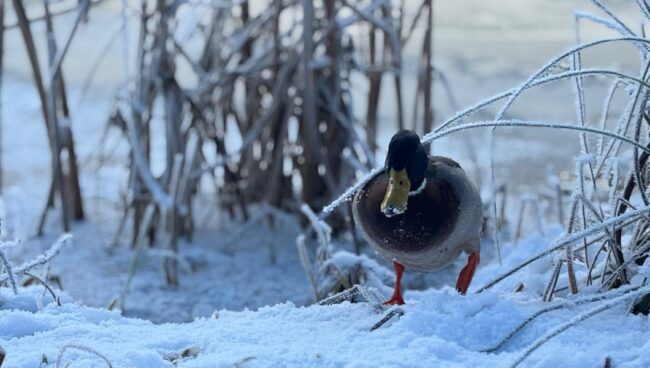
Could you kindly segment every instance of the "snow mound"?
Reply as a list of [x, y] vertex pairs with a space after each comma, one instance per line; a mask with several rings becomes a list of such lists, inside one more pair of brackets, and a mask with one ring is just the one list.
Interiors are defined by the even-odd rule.
[[[498, 353], [488, 354], [479, 351], [497, 342], [530, 315], [546, 304], [525, 301], [517, 294], [503, 294], [490, 291], [461, 297], [451, 288], [407, 293], [402, 315], [374, 331], [370, 329], [382, 316], [366, 303], [298, 307], [288, 303], [243, 312], [218, 311], [210, 318], [199, 318], [190, 323], [157, 325], [147, 321], [122, 317], [116, 312], [80, 306], [65, 299], [62, 306], [50, 303], [39, 309], [34, 308], [42, 297], [42, 288], [20, 289], [17, 296], [9, 288], [0, 289], [0, 345], [8, 352], [4, 367], [54, 367], [62, 348], [67, 347], [61, 357], [62, 363], [80, 367], [107, 367], [102, 358], [88, 350], [101, 354], [115, 367], [278, 367], [343, 367], [487, 367], [508, 366], [538, 337], [581, 312], [583, 306], [547, 313], [530, 324]], [[555, 337], [528, 358], [523, 366], [548, 367], [601, 367], [606, 357], [611, 357], [613, 363], [636, 367], [650, 367], [647, 317], [625, 315], [623, 304], [583, 322]]]

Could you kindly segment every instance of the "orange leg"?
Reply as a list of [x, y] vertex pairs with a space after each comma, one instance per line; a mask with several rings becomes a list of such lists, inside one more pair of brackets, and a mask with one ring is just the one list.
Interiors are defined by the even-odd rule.
[[384, 302], [385, 305], [401, 305], [405, 304], [403, 299], [401, 295], [401, 280], [402, 274], [404, 270], [404, 266], [396, 262], [393, 262], [394, 267], [396, 276], [396, 279], [394, 288], [394, 292], [392, 296], [388, 301]]
[[472, 280], [475, 271], [477, 267], [480, 262], [480, 257], [478, 252], [474, 252], [469, 255], [468, 259], [467, 264], [460, 272], [456, 286], [456, 288], [460, 294], [465, 294]]

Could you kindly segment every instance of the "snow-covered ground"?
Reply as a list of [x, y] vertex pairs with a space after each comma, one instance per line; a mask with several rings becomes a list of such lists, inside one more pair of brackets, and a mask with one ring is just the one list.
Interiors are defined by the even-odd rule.
[[[149, 321], [122, 317], [116, 312], [83, 306], [62, 295], [63, 305], [59, 306], [38, 286], [22, 289], [14, 296], [9, 288], [0, 289], [0, 344], [7, 352], [6, 367], [52, 367], [63, 348], [62, 365], [71, 360], [76, 367], [101, 367], [107, 364], [88, 349], [98, 352], [115, 367], [407, 367], [508, 367], [522, 355], [526, 348], [552, 330], [592, 308], [593, 304], [569, 303], [568, 307], [541, 315], [501, 348], [493, 353], [480, 352], [495, 345], [517, 326], [538, 310], [591, 296], [595, 290], [583, 290], [579, 297], [555, 298], [551, 304], [541, 302], [537, 296], [548, 276], [552, 259], [545, 258], [507, 282], [485, 292], [460, 296], [452, 287], [406, 292], [402, 317], [397, 316], [372, 332], [372, 327], [391, 310], [378, 310], [375, 305], [365, 302], [301, 307], [289, 302], [239, 312], [220, 310], [182, 324], [168, 323], [157, 325]], [[609, 357], [613, 366], [646, 367], [650, 365], [648, 334], [650, 328], [647, 316], [625, 315], [629, 302], [622, 303], [580, 323], [551, 339], [528, 357], [521, 366], [542, 367], [602, 367]], [[543, 248], [548, 240], [557, 235], [557, 231], [548, 238], [532, 238], [516, 246], [506, 245], [504, 265], [510, 266]], [[474, 285], [482, 285], [495, 276], [499, 265], [490, 263], [479, 268]], [[516, 294], [512, 290], [521, 281], [524, 289]]]

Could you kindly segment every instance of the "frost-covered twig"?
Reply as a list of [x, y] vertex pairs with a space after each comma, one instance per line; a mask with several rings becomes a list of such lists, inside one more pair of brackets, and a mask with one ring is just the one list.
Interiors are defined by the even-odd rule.
[[[22, 265], [12, 268], [15, 275], [16, 274], [22, 274], [26, 271], [28, 271], [36, 266], [43, 265], [51, 260], [55, 256], [57, 255], [64, 245], [66, 245], [72, 238], [72, 234], [64, 234], [44, 253], [32, 260], [24, 263]], [[6, 281], [9, 276], [5, 275], [0, 275], [0, 284]]]
[[47, 291], [49, 291], [49, 292], [58, 306], [61, 306], [60, 298], [56, 295], [49, 285], [42, 279], [33, 274], [32, 274], [28, 272], [24, 272], [25, 275], [28, 276], [32, 278], [44, 286]]
[[[521, 127], [550, 128], [572, 130], [582, 132], [588, 132], [602, 135], [628, 143], [646, 152], [650, 152], [650, 149], [627, 137], [597, 128], [592, 128], [587, 126], [583, 127], [565, 123], [527, 121], [511, 119], [506, 120], [490, 121], [483, 121], [459, 125], [441, 131], [436, 130], [423, 137], [422, 142], [429, 143], [435, 140], [451, 134], [470, 129], [482, 128], [495, 126], [504, 127]], [[323, 208], [319, 217], [321, 219], [325, 218], [336, 208], [345, 202], [351, 199], [358, 189], [367, 183], [384, 170], [384, 167], [377, 167], [361, 179], [355, 184], [351, 186], [342, 194], [336, 199]]]
[[641, 10], [648, 20], [650, 20], [650, 8], [645, 0], [636, 0], [637, 4]]
[[106, 363], [109, 368], [113, 367], [111, 363], [106, 356], [100, 353], [96, 350], [87, 346], [76, 344], [69, 344], [62, 347], [59, 351], [56, 362], [56, 368], [65, 367], [62, 365], [63, 361], [62, 359], [64, 353], [68, 350], [74, 350], [72, 349], [83, 351], [95, 355], [100, 358]]
[[[518, 90], [511, 94], [506, 102], [496, 115], [494, 119], [495, 124], [498, 121], [503, 119], [507, 111], [518, 97], [528, 86], [534, 82], [534, 80], [549, 72], [547, 71], [565, 57], [579, 53], [583, 49], [592, 47], [598, 44], [607, 42], [607, 40], [602, 40], [580, 45], [579, 45], [560, 55], [553, 59], [542, 67], [542, 68], [532, 75], [520, 86]], [[492, 178], [492, 183], [494, 186], [494, 166], [493, 155], [490, 155], [490, 170]], [[494, 124], [491, 133], [491, 148], [494, 144], [494, 130], [498, 125]], [[496, 208], [494, 204], [493, 207], [496, 218]], [[499, 240], [497, 235], [496, 240], [498, 247]], [[584, 132], [587, 130], [582, 130], [580, 131]]]
[[[634, 109], [630, 110], [628, 118], [628, 125], [632, 122], [633, 118], [635, 119], [634, 139], [640, 142], [641, 127], [643, 119], [643, 113], [645, 109], [645, 103], [648, 97], [648, 89], [644, 90], [639, 84], [635, 89], [633, 103]], [[639, 150], [634, 148], [633, 153], [634, 164], [633, 171], [639, 192], [645, 204], [649, 204], [650, 200], [646, 193], [646, 187], [644, 182], [641, 178], [642, 174], [640, 173], [641, 169], [639, 161]], [[645, 79], [650, 71], [650, 60], [646, 62], [646, 64], [641, 77]]]
[[78, 4], [76, 17], [63, 44], [52, 58], [49, 67], [49, 79], [47, 86], [53, 84], [58, 76], [62, 63], [66, 55], [70, 45], [75, 35], [79, 25], [85, 17], [90, 6], [90, 0], [81, 0]]
[[[577, 116], [581, 126], [583, 127], [587, 125], [586, 109], [584, 93], [583, 77], [580, 75], [574, 76], [574, 92], [576, 96], [575, 103]], [[587, 134], [583, 131], [580, 135], [580, 155], [583, 156], [590, 154], [587, 141]], [[571, 66], [572, 70], [578, 70], [582, 69], [581, 60], [581, 52], [576, 52], [571, 55]], [[596, 183], [592, 160], [586, 160], [594, 189], [596, 188]], [[579, 24], [576, 20], [575, 34], [576, 32], [576, 42], [580, 43], [579, 34]], [[584, 209], [583, 211], [583, 217], [584, 215]]]
[[15, 277], [11, 265], [7, 259], [5, 254], [0, 249], [0, 261], [3, 265], [6, 271], [9, 282], [13, 290], [14, 294], [18, 294]]
[[640, 289], [643, 286], [633, 286], [635, 287], [621, 288], [606, 292], [566, 301], [555, 304], [541, 309], [530, 316], [515, 328], [496, 344], [494, 346], [480, 350], [481, 352], [490, 353], [496, 352], [529, 324], [543, 314], [556, 310], [590, 303], [599, 301], [608, 300]]
[[611, 274], [607, 280], [603, 283], [603, 287], [607, 288], [611, 286], [614, 281], [615, 281], [617, 276], [626, 269], [626, 267], [638, 259], [650, 250], [650, 241], [643, 246], [638, 249], [635, 253], [617, 267]]
[[173, 205], [173, 201], [171, 197], [162, 187], [153, 175], [140, 142], [141, 140], [138, 128], [132, 118], [130, 108], [128, 104], [124, 103], [121, 106], [122, 110], [120, 115], [126, 124], [126, 134], [131, 146], [132, 158], [134, 164], [140, 177], [155, 200], [162, 208], [169, 208]]
[[628, 29], [621, 27], [618, 23], [610, 21], [602, 17], [595, 15], [591, 13], [580, 11], [576, 11], [574, 14], [576, 19], [585, 19], [597, 24], [599, 24], [617, 32], [623, 36], [634, 36], [634, 34]]
[[361, 296], [363, 300], [372, 305], [375, 309], [380, 310], [385, 309], [382, 303], [382, 299], [380, 295], [378, 295], [376, 290], [367, 288], [358, 284], [341, 292], [326, 298], [318, 302], [319, 305], [328, 305], [339, 304], [345, 301], [354, 302], [356, 297]]
[[558, 326], [541, 337], [539, 338], [530, 346], [515, 360], [511, 366], [513, 368], [518, 366], [536, 350], [555, 336], [584, 320], [613, 307], [618, 304], [648, 292], [650, 288], [646, 286], [635, 291], [627, 293], [612, 299], [593, 308]]
[[145, 245], [145, 240], [151, 224], [155, 211], [154, 205], [150, 204], [146, 207], [142, 222], [137, 235], [136, 234], [135, 246], [129, 266], [127, 277], [119, 299], [115, 302], [119, 302], [119, 306], [122, 311], [125, 307], [125, 301], [132, 281], [137, 270], [139, 257]]
[[[607, 228], [603, 229], [607, 235], [610, 239], [610, 250], [614, 256], [616, 262], [616, 266], [619, 266], [625, 263], [623, 258], [623, 254], [621, 250], [616, 251], [612, 251], [611, 247], [616, 247], [615, 235]], [[589, 209], [593, 216], [596, 217], [601, 223], [605, 220], [597, 210], [593, 204], [581, 195], [580, 198], [581, 202], [583, 205], [583, 210], [585, 208]], [[622, 283], [627, 283], [628, 279], [627, 274], [624, 268], [619, 268], [616, 274]], [[587, 257], [587, 246], [585, 242], [585, 257]], [[648, 217], [644, 214], [642, 214], [641, 217], [646, 218]]]
[[[642, 85], [647, 85], [646, 81], [615, 71], [603, 69], [584, 69], [577, 71], [569, 71], [536, 79], [529, 84], [524, 86], [524, 90], [549, 83], [577, 76], [590, 76], [604, 75], [616, 77], [621, 80], [627, 80], [635, 82]], [[428, 136], [445, 129], [450, 125], [459, 121], [473, 113], [500, 100], [511, 96], [519, 91], [520, 86], [509, 90], [500, 94], [491, 97], [465, 109], [457, 113], [439, 126], [432, 132], [422, 137], [425, 141], [429, 139]]]
[[569, 287], [571, 294], [577, 294], [578, 290], [577, 282], [575, 274], [574, 265], [573, 258], [574, 260], [573, 248], [573, 244], [567, 244], [566, 249], [565, 247], [566, 253], [567, 273], [568, 277], [568, 281]]
[[296, 243], [298, 250], [299, 258], [311, 285], [315, 295], [315, 300], [318, 301], [320, 297], [318, 287], [312, 271], [311, 263], [308, 256], [305, 244], [305, 238], [304, 234], [300, 234], [296, 239]]
[[357, 190], [371, 180], [377, 175], [383, 171], [384, 171], [384, 167], [376, 167], [367, 174], [355, 184], [351, 186], [346, 190], [337, 198], [329, 204], [323, 208], [319, 216], [320, 219], [327, 217], [331, 212], [342, 204], [350, 200]]
[[613, 217], [599, 224], [578, 232], [564, 236], [557, 240], [547, 249], [532, 257], [508, 271], [502, 274], [478, 290], [477, 289], [477, 294], [488, 289], [530, 264], [570, 244], [601, 231], [609, 227], [614, 226], [629, 219], [643, 215], [650, 209], [650, 206], [645, 206], [640, 209], [626, 213], [622, 215]]
[[[634, 32], [628, 27], [615, 15], [610, 11], [608, 7], [603, 4], [600, 0], [590, 0], [594, 4], [610, 17], [614, 22], [617, 27], [612, 27], [623, 35], [636, 36]], [[608, 24], [611, 22], [607, 22]]]
[[371, 327], [370, 331], [374, 331], [378, 329], [388, 322], [389, 321], [396, 316], [400, 317], [404, 315], [404, 310], [398, 307], [393, 309], [392, 309], [379, 321]]
[[543, 296], [543, 301], [549, 301], [552, 299], [559, 277], [563, 263], [561, 259], [555, 259], [554, 261], [555, 265], [548, 283], [544, 291]]
[[301, 210], [309, 220], [313, 228], [317, 235], [319, 242], [320, 254], [322, 257], [329, 258], [330, 249], [329, 248], [329, 242], [330, 244], [332, 230], [326, 222], [318, 218], [318, 217], [311, 209], [306, 203], [301, 206]]
[[[604, 100], [602, 109], [601, 113], [600, 124], [601, 129], [605, 130], [613, 98], [621, 83], [619, 79], [618, 79], [612, 83]], [[604, 136], [599, 136], [597, 142], [596, 154], [600, 161], [603, 154], [604, 144]]]
[[508, 127], [525, 127], [550, 128], [572, 130], [580, 132], [586, 132], [604, 135], [630, 144], [646, 152], [650, 152], [650, 149], [644, 146], [638, 142], [625, 136], [621, 135], [597, 128], [583, 127], [566, 123], [528, 121], [513, 119], [505, 119], [507, 120], [489, 121], [481, 121], [459, 125], [433, 134], [430, 139], [433, 140], [458, 132], [471, 129], [499, 126]]
[[[634, 109], [636, 106], [636, 102], [634, 99], [630, 99], [626, 105], [617, 123], [617, 125], [614, 131], [618, 134], [624, 134], [628, 130], [631, 119], [626, 119], [624, 115], [633, 116], [629, 115]], [[611, 140], [607, 145], [603, 153], [600, 154], [599, 161], [596, 172], [599, 173], [607, 162], [607, 158], [612, 157], [613, 160], [616, 156], [611, 154], [614, 152], [618, 152], [620, 149], [620, 141]]]
[[[391, 24], [384, 21], [376, 18], [372, 16], [372, 11], [375, 9], [368, 10], [360, 9], [355, 5], [346, 0], [343, 0], [343, 5], [347, 7], [352, 10], [352, 12], [360, 18], [368, 22], [374, 26], [380, 29], [387, 35], [393, 49], [394, 48], [399, 47], [399, 43], [400, 41], [395, 29]], [[385, 3], [385, 0], [380, 0], [375, 2], [379, 4]]]
[[496, 115], [494, 120], [502, 120], [508, 110], [523, 91], [538, 78], [546, 74], [556, 64], [563, 59], [573, 54], [592, 47], [612, 42], [621, 42], [625, 41], [636, 42], [646, 45], [650, 45], [650, 41], [643, 38], [635, 37], [621, 37], [617, 38], [603, 39], [575, 46], [567, 51], [555, 57], [548, 62], [541, 68], [533, 74], [523, 83], [520, 86], [514, 93], [510, 95], [507, 101], [501, 109]]

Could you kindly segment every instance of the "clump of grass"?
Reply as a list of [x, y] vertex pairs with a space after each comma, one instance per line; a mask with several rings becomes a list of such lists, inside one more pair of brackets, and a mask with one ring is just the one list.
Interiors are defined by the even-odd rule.
[[323, 220], [319, 220], [317, 216], [306, 204], [300, 207], [311, 223], [311, 228], [319, 242], [315, 252], [314, 262], [310, 260], [306, 244], [307, 235], [303, 234], [299, 235], [297, 239], [298, 252], [303, 266], [314, 291], [316, 302], [328, 304], [345, 300], [352, 301], [359, 299], [381, 309], [381, 302], [383, 298], [378, 290], [386, 288], [383, 281], [389, 273], [386, 269], [369, 260], [365, 257], [343, 251], [334, 251], [331, 242], [331, 229]]

